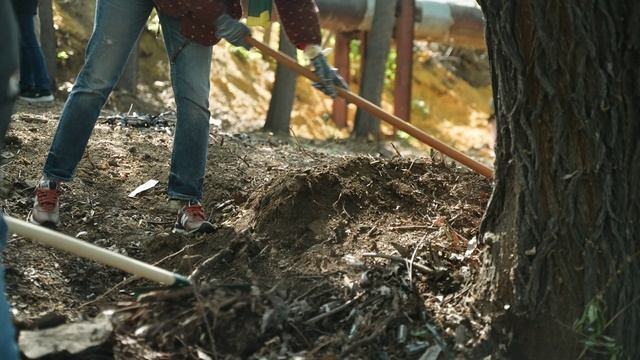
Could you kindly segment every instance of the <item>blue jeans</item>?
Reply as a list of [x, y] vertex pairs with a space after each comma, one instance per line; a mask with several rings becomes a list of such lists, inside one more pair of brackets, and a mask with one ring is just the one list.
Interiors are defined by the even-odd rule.
[[34, 16], [30, 15], [19, 14], [17, 17], [20, 35], [20, 85], [22, 90], [50, 90], [50, 81], [46, 65], [42, 51], [35, 34], [34, 25]]
[[[153, 7], [153, 0], [97, 0], [93, 32], [87, 47], [85, 63], [65, 104], [43, 171], [44, 175], [52, 180], [69, 181], [73, 178], [77, 165], [82, 157], [100, 111], [120, 76]], [[171, 78], [176, 104], [177, 120], [168, 186], [168, 196], [173, 199], [201, 201], [207, 154], [210, 117], [208, 99], [210, 86], [211, 48], [187, 41], [180, 32], [181, 25], [179, 19], [160, 15], [165, 46], [171, 60]]]
[[10, 315], [8, 303], [5, 296], [4, 269], [1, 256], [5, 246], [7, 237], [7, 227], [4, 219], [0, 215], [0, 359], [7, 360], [17, 360], [18, 358], [17, 348], [15, 342], [14, 343], [15, 334]]

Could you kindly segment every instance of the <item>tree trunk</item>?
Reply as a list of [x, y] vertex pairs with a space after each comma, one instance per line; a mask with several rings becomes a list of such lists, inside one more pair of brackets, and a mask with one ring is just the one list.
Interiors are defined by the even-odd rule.
[[[386, 65], [390, 49], [394, 26], [396, 21], [396, 16], [397, 0], [377, 0], [373, 19], [372, 28], [367, 39], [366, 60], [363, 70], [360, 92], [360, 96], [372, 102], [377, 105], [380, 105], [386, 72]], [[359, 109], [356, 114], [354, 133], [357, 138], [367, 138], [372, 136], [378, 139], [380, 131], [379, 119], [377, 119], [366, 112]]]
[[55, 78], [56, 80], [57, 66], [57, 47], [53, 17], [52, 0], [40, 0], [38, 5], [38, 15], [40, 23], [40, 40], [47, 67], [48, 72], [51, 82], [51, 89], [56, 89]]
[[495, 188], [481, 230], [491, 249], [482, 280], [486, 281], [485, 305], [503, 313], [505, 322], [513, 332], [511, 348], [512, 358], [525, 359], [556, 358], [576, 358], [582, 352], [589, 358], [599, 357], [595, 351], [602, 351], [608, 359], [621, 348], [625, 358], [640, 359], [640, 243], [638, 239], [640, 232], [640, 75], [640, 3], [636, 0], [603, 1], [599, 0], [481, 0], [487, 23], [487, 40], [492, 69], [497, 128]]
[[[275, 133], [288, 134], [289, 132], [291, 113], [295, 97], [296, 81], [297, 77], [294, 72], [279, 64], [276, 69], [276, 76], [269, 108], [265, 124], [264, 129]], [[296, 58], [296, 48], [289, 40], [281, 26], [279, 46], [279, 50], [292, 57]]]

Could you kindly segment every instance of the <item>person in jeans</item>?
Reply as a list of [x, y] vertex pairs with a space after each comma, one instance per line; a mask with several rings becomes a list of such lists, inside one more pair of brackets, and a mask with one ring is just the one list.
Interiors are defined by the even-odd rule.
[[37, 12], [38, 0], [13, 0], [13, 5], [19, 27], [20, 39], [20, 98], [32, 103], [39, 102], [52, 102], [54, 99], [50, 86], [50, 80], [43, 54], [34, 29], [34, 17]]
[[[238, 20], [242, 14], [240, 0], [97, 0], [93, 32], [87, 48], [85, 63], [66, 102], [43, 169], [43, 177], [36, 189], [34, 205], [27, 220], [40, 225], [55, 226], [59, 225], [59, 207], [60, 183], [70, 181], [82, 156], [100, 111], [122, 72], [128, 57], [154, 6], [158, 11], [165, 45], [170, 61], [170, 72], [176, 104], [177, 119], [168, 185], [169, 200], [181, 202], [174, 231], [181, 233], [206, 233], [214, 231], [215, 227], [206, 220], [201, 200], [207, 154], [210, 116], [208, 99], [210, 86], [209, 79], [212, 51], [211, 46], [223, 38], [234, 45], [249, 48], [244, 39], [251, 31]], [[329, 67], [320, 47], [321, 39], [316, 7], [313, 0], [275, 0], [279, 13], [289, 39], [308, 55], [323, 82], [316, 87], [333, 97], [336, 93], [335, 86], [346, 86], [333, 69]]]
[[[12, 111], [14, 99], [18, 92], [17, 72], [18, 68], [18, 38], [16, 26], [11, 4], [9, 0], [0, 0], [0, 52], [3, 56], [0, 56], [0, 151], [2, 150]], [[2, 264], [2, 254], [7, 241], [7, 227], [0, 212], [0, 360], [15, 360], [19, 359], [15, 338], [15, 333], [5, 293], [4, 268]]]

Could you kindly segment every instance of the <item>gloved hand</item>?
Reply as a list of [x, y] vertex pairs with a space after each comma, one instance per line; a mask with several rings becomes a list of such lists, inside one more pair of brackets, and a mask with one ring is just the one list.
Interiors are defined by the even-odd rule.
[[251, 48], [245, 41], [245, 37], [251, 34], [250, 29], [243, 23], [233, 18], [227, 14], [223, 14], [215, 20], [216, 33], [216, 37], [224, 39], [233, 45], [238, 47], [242, 47], [248, 50]]
[[323, 53], [319, 45], [310, 45], [305, 48], [305, 54], [313, 66], [313, 70], [319, 77], [321, 81], [313, 84], [313, 87], [321, 91], [334, 99], [337, 95], [336, 85], [337, 86], [348, 89], [348, 85], [341, 76], [337, 73], [336, 69], [332, 68], [328, 63], [326, 58]]

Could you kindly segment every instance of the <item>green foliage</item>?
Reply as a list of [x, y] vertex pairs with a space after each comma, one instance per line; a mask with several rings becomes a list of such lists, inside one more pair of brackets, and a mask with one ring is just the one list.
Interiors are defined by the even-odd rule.
[[412, 102], [412, 110], [417, 111], [424, 117], [430, 116], [431, 112], [431, 106], [423, 100], [419, 99], [413, 99]]
[[[392, 90], [393, 88], [397, 66], [396, 62], [397, 60], [397, 52], [393, 47], [390, 51], [386, 64], [385, 69], [385, 74], [384, 85], [386, 90]], [[361, 40], [353, 40], [350, 44], [350, 52], [349, 54], [350, 62], [352, 65], [352, 69], [359, 69], [361, 60]]]
[[397, 66], [397, 53], [394, 47], [390, 51], [386, 64], [385, 69], [385, 89], [392, 89], [394, 85], [395, 77]]
[[261, 58], [261, 54], [259, 52], [255, 51], [248, 50], [242, 47], [236, 47], [232, 45], [227, 43], [226, 46], [230, 49], [231, 53], [243, 63], [247, 63], [257, 60]]
[[618, 360], [623, 358], [623, 350], [616, 340], [604, 334], [609, 324], [605, 317], [604, 304], [600, 298], [595, 298], [588, 303], [581, 318], [574, 323], [574, 328], [582, 338], [581, 341], [584, 345], [583, 356], [587, 353], [596, 354], [607, 357], [612, 360]]
[[231, 52], [233, 55], [244, 63], [248, 63], [250, 59], [250, 52], [244, 48], [242, 47], [231, 47]]

